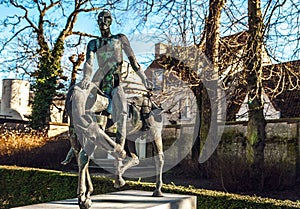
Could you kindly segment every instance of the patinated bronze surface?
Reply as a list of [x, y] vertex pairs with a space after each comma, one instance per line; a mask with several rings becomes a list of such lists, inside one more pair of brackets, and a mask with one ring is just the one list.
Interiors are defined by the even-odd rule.
[[[101, 33], [101, 37], [92, 40], [88, 43], [82, 81], [72, 87], [68, 93], [66, 103], [66, 108], [71, 119], [70, 134], [72, 148], [68, 155], [69, 157], [75, 154], [79, 169], [78, 192], [78, 203], [80, 208], [85, 209], [91, 207], [91, 202], [90, 195], [93, 191], [93, 187], [88, 169], [89, 160], [96, 146], [100, 147], [112, 155], [116, 161], [116, 175], [114, 187], [118, 188], [124, 185], [125, 182], [122, 176], [127, 169], [138, 164], [139, 160], [135, 150], [133, 141], [126, 142], [128, 153], [124, 151], [125, 142], [128, 135], [134, 136], [136, 132], [142, 129], [149, 129], [156, 153], [155, 157], [157, 178], [156, 183], [156, 189], [153, 193], [153, 196], [162, 196], [161, 190], [162, 182], [162, 170], [164, 162], [162, 140], [161, 136], [162, 128], [162, 121], [159, 108], [151, 101], [151, 97], [149, 93], [136, 97], [127, 99], [121, 84], [121, 71], [123, 60], [123, 56], [122, 51], [124, 51], [128, 58], [133, 69], [140, 78], [147, 89], [151, 88], [150, 83], [141, 68], [136, 59], [127, 37], [122, 34], [112, 35], [110, 31], [110, 26], [112, 22], [112, 17], [109, 11], [105, 10], [98, 15], [98, 23]], [[127, 133], [128, 114], [128, 108], [132, 111], [131, 124], [136, 127], [129, 133]], [[116, 124], [115, 141], [108, 132], [109, 129], [108, 124]], [[98, 62], [98, 69], [94, 69], [94, 62], [95, 58]], [[123, 166], [122, 162], [127, 155], [129, 159]], [[106, 104], [99, 107], [99, 100]], [[101, 116], [101, 124], [96, 120]], [[66, 164], [69, 160], [68, 156], [67, 159], [62, 164]], [[94, 77], [91, 76], [95, 70]]]

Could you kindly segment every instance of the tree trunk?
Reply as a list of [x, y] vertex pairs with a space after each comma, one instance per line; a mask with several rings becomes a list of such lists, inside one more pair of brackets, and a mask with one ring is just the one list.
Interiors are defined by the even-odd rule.
[[247, 47], [247, 81], [249, 116], [247, 131], [247, 160], [249, 167], [249, 178], [252, 189], [256, 189], [263, 190], [263, 177], [264, 155], [265, 138], [266, 136], [265, 130], [266, 122], [263, 113], [262, 84], [262, 54], [263, 32], [263, 24], [260, 4], [261, 4], [260, 0], [248, 0], [248, 14], [249, 18], [248, 22], [249, 26], [249, 37]]
[[[198, 162], [200, 154], [200, 129], [199, 127], [195, 127], [194, 134], [195, 141], [192, 148], [192, 161], [196, 164], [198, 164]], [[200, 119], [201, 111], [202, 101], [202, 97], [201, 93], [202, 91], [201, 86], [203, 85], [199, 85], [199, 86], [192, 87], [192, 90], [196, 98], [198, 112], [196, 118], [197, 123], [195, 124], [198, 125], [198, 123], [200, 127], [200, 123], [201, 117]]]
[[220, 25], [221, 11], [225, 3], [225, 0], [210, 0], [209, 5], [209, 15], [206, 22], [206, 43], [205, 54], [214, 66], [214, 71], [215, 69], [217, 73], [218, 71], [218, 65], [219, 49], [220, 31], [219, 33]]
[[[209, 5], [209, 15], [206, 22], [206, 40], [205, 55], [210, 61], [214, 69], [209, 69], [211, 72], [208, 73], [204, 79], [206, 79], [205, 83], [213, 82], [217, 82], [218, 68], [219, 45], [220, 35], [219, 31], [220, 25], [221, 11], [225, 3], [225, 0], [210, 0]], [[200, 140], [200, 149], [203, 155], [203, 147], [205, 142], [206, 142], [209, 130], [211, 130], [214, 135], [210, 137], [217, 137], [217, 123], [216, 125], [217, 117], [217, 104], [211, 104], [210, 101], [217, 101], [217, 89], [207, 89], [205, 85], [202, 89], [201, 119]], [[213, 98], [209, 98], [207, 91], [213, 92]], [[208, 166], [211, 167], [211, 163], [208, 163]], [[208, 85], [211, 86], [217, 86], [215, 85]], [[211, 138], [210, 141], [215, 139]], [[207, 173], [203, 175], [208, 175]]]

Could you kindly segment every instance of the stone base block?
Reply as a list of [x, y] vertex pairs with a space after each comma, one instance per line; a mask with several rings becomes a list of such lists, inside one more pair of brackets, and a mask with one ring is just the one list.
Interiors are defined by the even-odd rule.
[[[165, 193], [164, 192], [164, 197], [152, 197], [152, 192], [133, 190], [128, 190], [124, 191], [116, 192], [105, 194], [99, 195], [95, 195], [91, 197], [93, 203], [91, 209], [197, 209], [196, 196]], [[36, 209], [40, 208], [45, 209], [68, 209], [66, 208], [78, 209], [77, 198], [65, 200], [33, 205], [14, 208], [17, 209]]]

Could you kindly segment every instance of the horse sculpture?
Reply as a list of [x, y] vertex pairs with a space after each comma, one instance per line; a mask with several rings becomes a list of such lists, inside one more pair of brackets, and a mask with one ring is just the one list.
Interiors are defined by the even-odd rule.
[[[126, 151], [109, 136], [104, 125], [100, 126], [96, 119], [105, 108], [104, 104], [106, 99], [98, 88], [91, 83], [88, 89], [81, 89], [79, 84], [72, 87], [67, 94], [66, 103], [66, 109], [70, 119], [70, 142], [78, 164], [79, 173], [77, 195], [78, 193], [78, 204], [80, 209], [86, 209], [90, 208], [92, 203], [90, 195], [93, 191], [93, 186], [88, 168], [90, 159], [96, 147], [100, 147], [113, 156], [116, 161], [116, 170], [114, 187], [118, 188], [124, 186], [125, 182], [122, 176], [126, 170], [140, 163], [135, 148], [133, 140], [126, 140]], [[129, 115], [127, 123], [131, 130], [127, 130], [127, 137], [134, 137], [137, 132], [141, 130], [148, 130], [152, 138], [153, 145], [156, 155], [154, 156], [156, 169], [156, 188], [153, 193], [153, 196], [163, 196], [161, 191], [162, 183], [162, 173], [164, 164], [162, 138], [161, 135], [163, 126], [160, 108], [151, 101], [151, 94], [147, 93], [143, 95], [128, 98]], [[122, 161], [128, 156], [129, 160], [123, 165]]]

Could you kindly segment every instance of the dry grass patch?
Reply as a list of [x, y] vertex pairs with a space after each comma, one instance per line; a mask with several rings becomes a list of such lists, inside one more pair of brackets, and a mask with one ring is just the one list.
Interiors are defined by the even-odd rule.
[[36, 131], [31, 129], [27, 127], [19, 128], [18, 129], [6, 127], [7, 126], [1, 126], [0, 129], [0, 156], [9, 155], [11, 155], [21, 151], [29, 151], [38, 147], [40, 147], [44, 145], [50, 140], [56, 140], [53, 138], [51, 139], [47, 137], [46, 133], [43, 131]]

